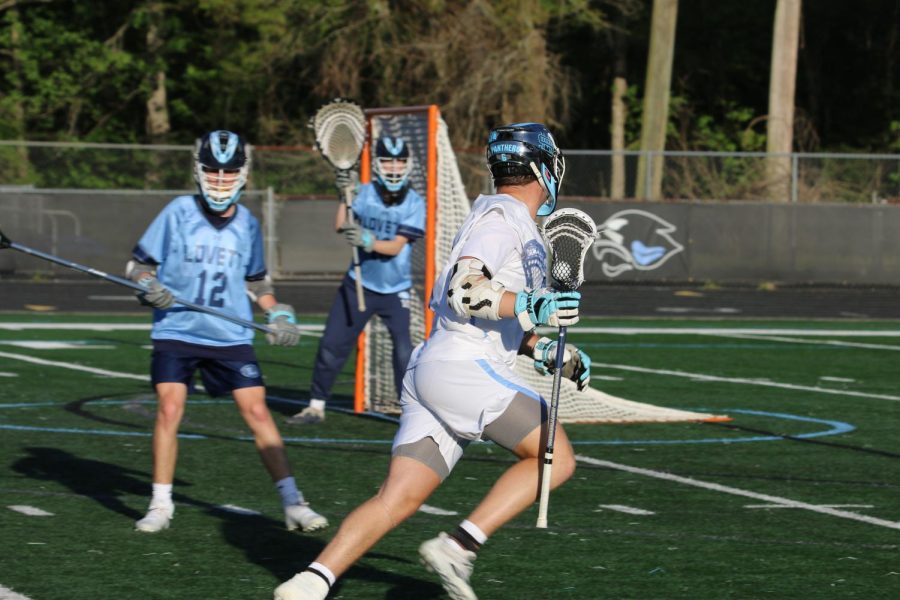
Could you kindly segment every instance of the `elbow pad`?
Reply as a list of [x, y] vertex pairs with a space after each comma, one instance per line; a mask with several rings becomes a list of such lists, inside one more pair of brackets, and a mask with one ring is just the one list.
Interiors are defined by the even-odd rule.
[[251, 300], [255, 302], [262, 296], [267, 295], [274, 295], [274, 287], [270, 276], [267, 275], [261, 279], [246, 281], [246, 285], [247, 293]]
[[156, 275], [156, 265], [145, 263], [132, 259], [126, 264], [125, 273], [126, 278], [137, 283], [139, 283], [143, 276], [148, 273], [154, 276]]
[[492, 281], [490, 273], [481, 260], [475, 259], [461, 259], [454, 267], [447, 295], [449, 305], [459, 317], [474, 317], [491, 320], [500, 320], [499, 311], [500, 301], [505, 290], [504, 286]]

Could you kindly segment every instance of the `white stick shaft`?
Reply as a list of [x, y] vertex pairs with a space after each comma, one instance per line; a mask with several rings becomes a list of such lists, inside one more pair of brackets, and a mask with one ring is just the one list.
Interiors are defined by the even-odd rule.
[[[366, 307], [363, 288], [363, 284], [358, 249], [355, 245], [352, 249], [352, 256], [355, 279], [355, 284], [358, 307], [359, 312], [364, 312]], [[354, 220], [352, 209], [352, 191], [349, 186], [344, 189], [345, 197], [345, 202], [347, 209], [347, 220], [353, 226]]]
[[536, 525], [537, 528], [547, 528], [547, 519], [549, 503], [549, 496], [551, 481], [552, 462], [553, 458], [553, 451], [544, 453], [544, 461], [540, 492], [539, 510]]
[[565, 348], [567, 333], [567, 327], [559, 327], [559, 333], [557, 343], [557, 350], [551, 395], [551, 401], [547, 423], [547, 441], [545, 451], [539, 502], [539, 511], [536, 528], [546, 528], [549, 503], [549, 495], [551, 484], [552, 463], [554, 451], [555, 438], [561, 379], [561, 374], [564, 361]]

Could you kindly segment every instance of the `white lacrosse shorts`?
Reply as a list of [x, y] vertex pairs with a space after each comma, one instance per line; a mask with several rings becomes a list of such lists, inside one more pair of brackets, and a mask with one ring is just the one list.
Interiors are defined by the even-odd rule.
[[482, 360], [432, 361], [418, 364], [408, 370], [404, 379], [400, 398], [401, 408], [400, 426], [393, 442], [393, 449], [431, 437], [437, 444], [448, 469], [452, 471], [469, 442], [481, 439], [484, 430], [507, 411], [514, 399], [526, 399], [535, 403], [528, 412], [527, 423], [514, 423], [512, 431], [498, 437], [522, 437], [540, 425], [541, 405], [543, 401], [538, 393], [530, 388], [504, 363]]

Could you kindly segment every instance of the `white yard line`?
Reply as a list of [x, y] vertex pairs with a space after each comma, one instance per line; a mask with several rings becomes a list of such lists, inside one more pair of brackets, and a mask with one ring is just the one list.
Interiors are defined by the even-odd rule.
[[17, 593], [10, 589], [0, 584], [0, 600], [30, 600], [27, 596]]
[[[900, 330], [858, 330], [827, 329], [763, 328], [706, 328], [696, 327], [688, 328], [666, 327], [605, 327], [575, 326], [568, 329], [569, 334], [594, 334], [598, 333], [622, 335], [638, 335], [642, 334], [653, 335], [738, 335], [746, 334], [753, 335], [780, 336], [855, 337], [900, 337]], [[556, 330], [541, 327], [539, 331], [551, 332]]]
[[27, 505], [11, 505], [6, 507], [13, 511], [18, 512], [27, 516], [38, 516], [43, 517], [50, 516], [54, 516], [54, 513], [51, 513], [39, 508]]
[[605, 509], [633, 515], [654, 515], [654, 512], [625, 505], [612, 504], [610, 505], [599, 505], [599, 509]]
[[457, 515], [458, 512], [450, 510], [443, 509], [426, 504], [422, 504], [417, 511], [423, 513], [442, 516], [450, 516]]
[[819, 393], [896, 401], [900, 401], [900, 396], [867, 393], [848, 390], [842, 390], [827, 388], [775, 382], [769, 380], [725, 377], [680, 371], [676, 371], [606, 363], [592, 362], [592, 367], [614, 369], [635, 372], [680, 377], [703, 381], [731, 383], [750, 385], [755, 385]]
[[575, 455], [578, 461], [585, 463], [678, 483], [718, 492], [745, 497], [781, 506], [806, 510], [830, 516], [863, 522], [869, 524], [892, 529], [900, 530], [900, 522], [895, 522], [819, 505], [807, 503], [770, 495], [753, 492], [719, 484], [676, 475], [665, 472], [636, 467], [593, 458], [581, 455]]
[[[794, 508], [798, 508], [794, 506], [775, 504], [749, 504], [744, 506], [744, 508], [753, 509], [771, 509]], [[861, 504], [822, 504], [817, 506], [831, 508], [873, 508], [873, 505]]]
[[0, 357], [13, 359], [40, 365], [56, 367], [85, 372], [108, 377], [132, 379], [143, 381], [150, 381], [150, 375], [142, 375], [112, 371], [65, 362], [48, 360], [30, 356], [5, 352], [0, 352]]
[[[763, 341], [776, 341], [792, 343], [819, 345], [830, 345], [840, 347], [896, 351], [900, 351], [900, 346], [896, 346], [883, 344], [870, 344], [858, 342], [850, 342], [835, 340], [811, 340], [793, 337], [775, 336], [760, 334], [754, 333], [738, 335], [736, 334], [728, 334], [718, 335], [715, 337], [720, 337], [740, 339], [749, 339]], [[839, 332], [834, 332], [835, 335], [840, 335]]]

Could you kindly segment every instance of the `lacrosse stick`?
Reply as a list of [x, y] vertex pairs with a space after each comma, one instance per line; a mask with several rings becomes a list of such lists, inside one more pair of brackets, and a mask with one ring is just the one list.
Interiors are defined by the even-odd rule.
[[[345, 180], [357, 166], [366, 140], [366, 120], [364, 112], [360, 106], [350, 101], [338, 98], [320, 108], [311, 120], [311, 126], [314, 130], [317, 146], [321, 154], [336, 169], [338, 181]], [[358, 247], [353, 245], [352, 250], [353, 269], [355, 277], [358, 306], [360, 312], [366, 311]], [[348, 221], [352, 226], [354, 222], [352, 209], [353, 193], [351, 185], [342, 186]]]
[[[598, 235], [595, 223], [586, 213], [576, 209], [564, 208], [553, 213], [544, 221], [543, 232], [550, 249], [551, 260], [550, 273], [553, 288], [562, 291], [574, 291], [584, 282], [584, 258]], [[555, 364], [548, 420], [548, 431], [540, 490], [539, 511], [536, 527], [546, 529], [558, 407], [559, 401], [561, 377], [564, 361], [567, 326], [560, 326], [556, 351]]]
[[[78, 271], [83, 272], [116, 284], [130, 288], [140, 292], [148, 291], [136, 282], [113, 275], [33, 249], [14, 242], [0, 231], [0, 249], [10, 248]], [[175, 302], [195, 311], [206, 313], [232, 322], [243, 326], [253, 328], [266, 333], [275, 333], [269, 327], [200, 305], [175, 297]]]

